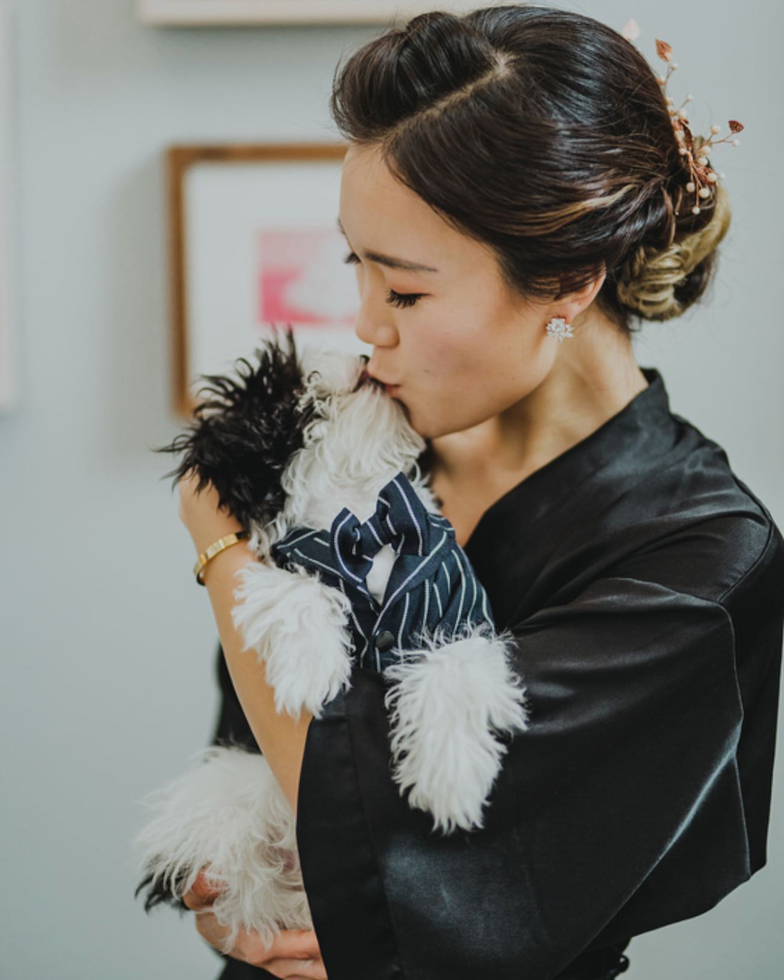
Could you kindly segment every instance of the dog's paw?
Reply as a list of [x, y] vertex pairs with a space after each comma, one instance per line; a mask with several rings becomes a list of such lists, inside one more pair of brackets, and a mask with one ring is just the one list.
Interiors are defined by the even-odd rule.
[[221, 889], [211, 908], [219, 922], [232, 930], [226, 941], [228, 953], [242, 927], [257, 930], [269, 944], [280, 928], [313, 928], [298, 862], [294, 815], [264, 756], [236, 747], [212, 746], [200, 751], [198, 764], [163, 788], [151, 792], [141, 801], [154, 815], [133, 840], [138, 864], [144, 877], [135, 894], [147, 887], [145, 911], [164, 901], [186, 908], [181, 897], [193, 887], [201, 870], [205, 870], [207, 882]]
[[238, 574], [242, 584], [234, 594], [239, 603], [232, 610], [233, 625], [242, 632], [246, 649], [255, 649], [260, 660], [266, 663], [266, 679], [274, 687], [276, 710], [280, 713], [286, 712], [298, 721], [303, 707], [315, 717], [320, 717], [324, 705], [350, 686], [352, 638], [346, 624], [351, 610], [350, 602], [339, 590], [329, 587], [300, 567], [292, 571], [257, 563], [244, 567]]
[[435, 828], [449, 834], [457, 827], [470, 830], [483, 827], [483, 811], [508, 747], [496, 736], [523, 731], [527, 728], [525, 689], [511, 666], [505, 640], [495, 635], [485, 623], [456, 640], [442, 644], [439, 638], [427, 639], [425, 648], [401, 652], [399, 661], [389, 666], [383, 675], [393, 683], [385, 696], [386, 707], [392, 711], [390, 721], [393, 774], [402, 795], [409, 788], [409, 805], [433, 814]]

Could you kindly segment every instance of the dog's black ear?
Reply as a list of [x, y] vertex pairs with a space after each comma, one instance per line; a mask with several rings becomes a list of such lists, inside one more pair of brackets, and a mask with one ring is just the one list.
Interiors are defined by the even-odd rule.
[[218, 493], [221, 508], [227, 509], [246, 529], [251, 521], [266, 523], [283, 508], [285, 496], [280, 483], [281, 475], [293, 453], [303, 445], [303, 430], [314, 413], [312, 409], [298, 410], [297, 404], [306, 386], [290, 323], [281, 343], [277, 329], [253, 351], [259, 362], [254, 366], [242, 356], [234, 362], [238, 378], [221, 375], [199, 375], [209, 383], [198, 390], [212, 393], [213, 397], [200, 403], [194, 411], [195, 420], [167, 446], [153, 447], [154, 452], [183, 454], [179, 465], [164, 477], [174, 477], [173, 487], [192, 470], [199, 476], [197, 492], [212, 482]]

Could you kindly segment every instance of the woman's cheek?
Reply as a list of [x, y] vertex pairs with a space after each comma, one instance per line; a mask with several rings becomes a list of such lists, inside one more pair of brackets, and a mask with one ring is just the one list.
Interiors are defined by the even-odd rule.
[[465, 373], [475, 361], [480, 351], [476, 336], [460, 330], [456, 325], [456, 321], [447, 314], [438, 324], [424, 325], [419, 335], [422, 339], [419, 345], [422, 367], [428, 369], [428, 373], [448, 379], [457, 378]]

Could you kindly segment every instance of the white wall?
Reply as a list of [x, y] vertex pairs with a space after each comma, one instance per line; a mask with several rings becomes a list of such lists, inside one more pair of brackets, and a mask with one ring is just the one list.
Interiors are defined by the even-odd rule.
[[[161, 908], [147, 918], [132, 893], [136, 880], [127, 845], [141, 818], [137, 798], [181, 772], [188, 755], [209, 741], [218, 697], [213, 675], [217, 635], [206, 594], [192, 583], [192, 543], [177, 518], [176, 498], [161, 478], [171, 461], [149, 450], [171, 439], [180, 427], [170, 411], [162, 150], [173, 141], [336, 139], [327, 111], [328, 88], [338, 56], [375, 32], [375, 27], [154, 29], [137, 24], [131, 0], [6, 0], [17, 16], [18, 305], [22, 402], [15, 413], [0, 418], [0, 612], [5, 664], [1, 708], [3, 838], [0, 883], [1, 973], [10, 980], [215, 978], [221, 963], [195, 931], [192, 915]], [[724, 445], [737, 474], [763, 499], [784, 527], [783, 332], [778, 292], [782, 265], [779, 112], [781, 11], [772, 1], [741, 5], [665, 0], [642, 9], [600, 1], [571, 5], [620, 29], [630, 15], [639, 20], [652, 53], [654, 36], [671, 42], [679, 66], [669, 91], [694, 93], [692, 120], [743, 121], [742, 147], [716, 149], [736, 211], [710, 304], [671, 325], [649, 325], [638, 347], [638, 362], [660, 366], [676, 410]], [[636, 980], [709, 976], [714, 980], [773, 980], [784, 957], [780, 910], [784, 905], [784, 813], [779, 765], [767, 868], [706, 915], [633, 940], [629, 952]]]

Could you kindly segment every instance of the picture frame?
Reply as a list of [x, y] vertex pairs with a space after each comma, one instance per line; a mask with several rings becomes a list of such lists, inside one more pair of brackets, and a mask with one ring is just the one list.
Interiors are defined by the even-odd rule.
[[359, 301], [354, 270], [344, 260], [348, 249], [337, 227], [342, 161], [348, 146], [345, 142], [172, 145], [164, 150], [167, 174], [170, 320], [173, 408], [177, 415], [188, 418], [201, 399], [197, 390], [206, 383], [200, 376], [226, 373], [240, 356], [249, 358], [260, 339], [291, 324], [297, 349], [312, 346], [366, 354], [370, 351], [353, 332]]
[[188, 25], [193, 26], [226, 25], [273, 25], [384, 24], [404, 21], [417, 14], [436, 8], [458, 12], [465, 12], [481, 4], [467, 0], [445, 0], [444, 4], [431, 0], [411, 0], [404, 2], [389, 0], [137, 0], [138, 16], [143, 23], [160, 26]]

